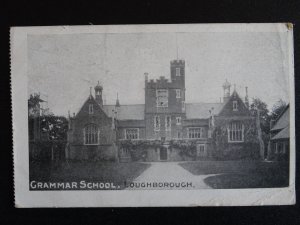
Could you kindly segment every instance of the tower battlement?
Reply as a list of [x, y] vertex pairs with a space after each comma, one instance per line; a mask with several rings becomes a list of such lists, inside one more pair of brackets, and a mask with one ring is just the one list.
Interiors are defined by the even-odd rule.
[[177, 59], [175, 60], [171, 60], [170, 62], [171, 66], [184, 66], [185, 64], [185, 60], [181, 60]]
[[154, 79], [146, 80], [146, 87], [150, 88], [154, 88], [169, 87], [172, 83], [171, 81], [164, 76], [160, 76], [160, 78], [155, 80]]

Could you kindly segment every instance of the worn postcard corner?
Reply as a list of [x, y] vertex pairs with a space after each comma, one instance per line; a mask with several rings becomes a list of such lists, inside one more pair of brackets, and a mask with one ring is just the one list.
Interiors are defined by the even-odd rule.
[[18, 27], [11, 28], [10, 39], [14, 176], [15, 207], [107, 207], [182, 206], [225, 206], [282, 205], [295, 204], [295, 114], [293, 46], [293, 23], [288, 23], [268, 24], [202, 24], [166, 25], [86, 26]]

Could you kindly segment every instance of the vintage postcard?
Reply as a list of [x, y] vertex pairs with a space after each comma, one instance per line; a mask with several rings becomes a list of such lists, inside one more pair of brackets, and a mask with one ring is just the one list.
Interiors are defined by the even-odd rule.
[[10, 31], [13, 128], [13, 139], [15, 207], [104, 207], [169, 206], [232, 206], [255, 205], [280, 205], [295, 204], [295, 126], [293, 40], [293, 25], [282, 23], [278, 24], [210, 24], [154, 25], [89, 26], [15, 27]]

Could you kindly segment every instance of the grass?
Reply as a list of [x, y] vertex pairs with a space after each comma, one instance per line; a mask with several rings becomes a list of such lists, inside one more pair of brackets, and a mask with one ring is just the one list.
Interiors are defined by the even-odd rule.
[[111, 182], [116, 185], [120, 185], [122, 190], [125, 181], [132, 181], [151, 165], [150, 164], [140, 163], [135, 162], [125, 163], [103, 162], [68, 162], [55, 163], [32, 162], [30, 165], [30, 181], [57, 182], [79, 182], [83, 180], [90, 182]]
[[213, 188], [219, 189], [234, 188], [260, 188], [283, 187], [287, 187], [289, 184], [289, 167], [288, 162], [271, 162], [249, 161], [200, 161], [196, 162], [188, 162], [180, 164], [183, 168], [196, 175], [202, 175], [215, 174], [211, 176], [204, 179], [204, 182], [208, 185]]

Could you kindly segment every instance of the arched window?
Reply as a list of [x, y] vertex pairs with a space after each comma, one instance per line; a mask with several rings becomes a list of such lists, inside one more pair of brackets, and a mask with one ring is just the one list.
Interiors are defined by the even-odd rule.
[[231, 122], [228, 127], [228, 142], [243, 142], [244, 140], [244, 127], [243, 123], [242, 123], [238, 121], [234, 121], [236, 122]]
[[84, 136], [84, 144], [87, 145], [95, 145], [99, 144], [99, 129], [97, 125], [95, 124], [90, 124], [85, 127], [83, 132]]

